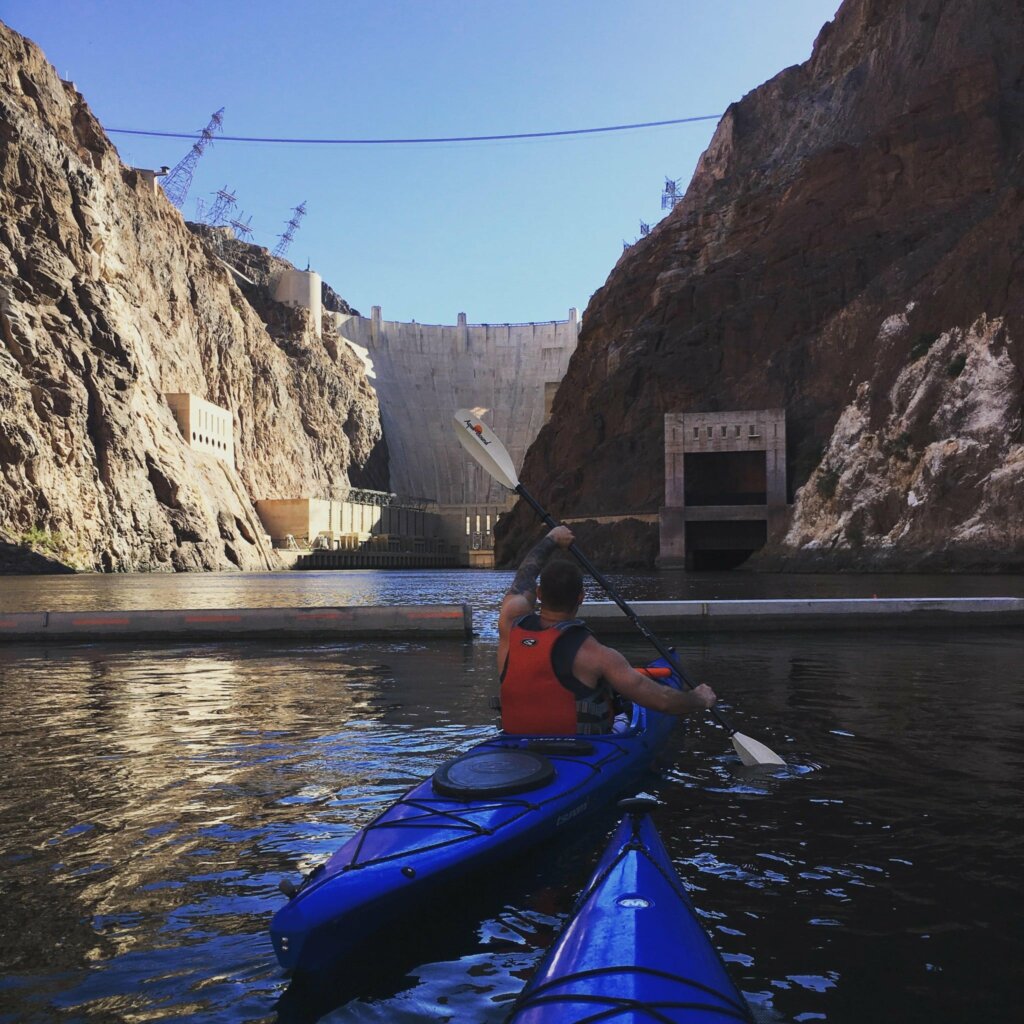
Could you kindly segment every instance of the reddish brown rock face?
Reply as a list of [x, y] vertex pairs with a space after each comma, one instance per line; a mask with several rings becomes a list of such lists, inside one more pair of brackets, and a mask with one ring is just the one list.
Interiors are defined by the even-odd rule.
[[[557, 517], [656, 511], [663, 500], [663, 413], [785, 407], [790, 488], [797, 496], [788, 540], [762, 562], [796, 568], [997, 566], [1024, 563], [1020, 534], [997, 520], [1011, 493], [1024, 505], [1020, 452], [1024, 211], [1024, 10], [1016, 0], [848, 0], [820, 34], [808, 63], [788, 69], [728, 109], [679, 207], [623, 256], [586, 310], [578, 349], [556, 398], [552, 419], [528, 454], [521, 478]], [[910, 508], [915, 527], [894, 538], [888, 529], [893, 513], [814, 546], [817, 502], [802, 502], [800, 490], [829, 450], [831, 472], [844, 473], [843, 457], [830, 442], [844, 409], [859, 402], [867, 432], [891, 430], [902, 414], [891, 392], [904, 369], [935, 339], [971, 329], [982, 317], [986, 326], [998, 321], [999, 366], [1012, 382], [1010, 398], [997, 400], [999, 427], [976, 445], [974, 478], [950, 479], [945, 509], [923, 500]], [[530, 510], [521, 504], [500, 529], [499, 557], [510, 561], [537, 531]], [[995, 474], [1002, 504], [993, 505], [983, 543], [951, 542], [951, 520], [986, 519], [985, 488]], [[951, 421], [917, 417], [902, 444], [912, 455], [946, 440]], [[959, 374], [944, 371], [933, 380], [933, 405], [964, 400]], [[591, 539], [594, 552], [620, 550], [613, 525]], [[902, 476], [906, 467], [875, 459], [869, 474]], [[836, 523], [853, 507], [832, 507]]]

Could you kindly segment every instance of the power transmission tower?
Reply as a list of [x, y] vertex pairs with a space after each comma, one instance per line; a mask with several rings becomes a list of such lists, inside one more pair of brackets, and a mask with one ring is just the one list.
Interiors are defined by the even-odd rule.
[[222, 107], [212, 115], [210, 120], [189, 152], [164, 178], [162, 184], [166, 196], [175, 207], [181, 208], [188, 194], [196, 165], [206, 146], [211, 143], [216, 132], [220, 131], [222, 127], [224, 108]]
[[233, 192], [229, 192], [226, 187], [215, 193], [215, 199], [206, 222], [212, 226], [223, 226], [227, 222], [229, 210], [236, 204], [236, 197]]
[[288, 221], [284, 232], [278, 236], [279, 241], [272, 253], [274, 257], [282, 258], [293, 240], [295, 232], [298, 228], [302, 218], [306, 212], [304, 201], [292, 210], [293, 217]]
[[683, 200], [684, 195], [679, 189], [679, 181], [666, 178], [665, 184], [661, 199], [661, 209], [674, 210], [675, 206]]
[[252, 215], [250, 215], [246, 221], [241, 221], [241, 212], [237, 218], [233, 219], [229, 222], [230, 226], [234, 229], [236, 237], [244, 241], [251, 240], [253, 233], [251, 226]]
[[639, 241], [639, 238], [646, 237], [650, 234], [651, 228], [649, 224], [641, 220], [639, 223], [640, 227], [640, 232], [639, 237], [632, 242], [623, 241], [623, 251], [627, 250]]

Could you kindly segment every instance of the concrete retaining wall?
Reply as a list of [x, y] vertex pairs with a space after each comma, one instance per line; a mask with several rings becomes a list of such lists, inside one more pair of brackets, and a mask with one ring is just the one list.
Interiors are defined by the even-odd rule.
[[[977, 626], [982, 625], [1024, 625], [1024, 598], [1004, 597], [962, 598], [804, 599], [632, 602], [630, 606], [652, 631], [668, 634], [738, 630], [748, 631], [792, 629], [858, 629]], [[579, 614], [596, 634], [636, 634], [636, 628], [614, 602], [586, 603]]]
[[70, 642], [87, 643], [128, 640], [168, 640], [172, 641], [307, 638], [342, 639], [404, 638], [428, 636], [465, 638], [472, 636], [472, 614], [469, 605], [444, 605], [226, 609], [205, 609], [10, 613], [0, 614], [0, 642]]

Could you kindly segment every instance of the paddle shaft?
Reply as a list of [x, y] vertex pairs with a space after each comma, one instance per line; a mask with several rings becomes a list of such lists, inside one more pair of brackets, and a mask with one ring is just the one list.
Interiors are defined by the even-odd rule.
[[[568, 550], [579, 563], [595, 580], [630, 620], [641, 634], [672, 667], [682, 682], [691, 690], [696, 688], [696, 684], [687, 675], [673, 653], [651, 631], [624, 599], [617, 593], [610, 583], [574, 543], [569, 546]], [[517, 483], [514, 490], [529, 504], [548, 527], [553, 529], [559, 525], [525, 488], [521, 483]], [[714, 708], [708, 708], [709, 712], [731, 738], [737, 731], [721, 713]]]

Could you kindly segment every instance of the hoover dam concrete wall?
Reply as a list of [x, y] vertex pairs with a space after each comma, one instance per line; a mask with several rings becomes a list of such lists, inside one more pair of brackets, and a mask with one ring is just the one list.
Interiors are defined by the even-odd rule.
[[337, 332], [363, 356], [378, 397], [391, 466], [391, 490], [403, 496], [436, 501], [440, 506], [507, 506], [508, 492], [492, 481], [463, 451], [452, 428], [452, 415], [457, 408], [485, 409], [484, 418], [504, 442], [519, 471], [526, 451], [543, 426], [554, 390], [565, 374], [570, 356], [576, 348], [579, 325], [577, 310], [570, 309], [568, 321], [521, 324], [467, 324], [465, 314], [459, 314], [457, 325], [430, 325], [382, 320], [380, 307], [373, 307], [371, 318], [332, 313]]

